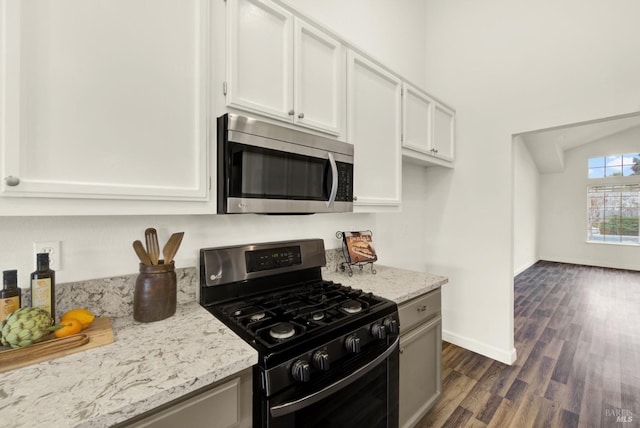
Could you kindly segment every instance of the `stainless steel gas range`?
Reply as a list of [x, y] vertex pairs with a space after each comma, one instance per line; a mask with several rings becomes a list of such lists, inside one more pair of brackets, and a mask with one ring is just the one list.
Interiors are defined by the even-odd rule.
[[255, 427], [350, 427], [359, 426], [389, 428], [398, 426], [399, 321], [396, 303], [383, 298], [322, 279], [321, 268], [326, 262], [323, 240], [317, 239], [200, 249], [200, 303], [258, 351], [260, 360], [253, 370], [253, 411]]

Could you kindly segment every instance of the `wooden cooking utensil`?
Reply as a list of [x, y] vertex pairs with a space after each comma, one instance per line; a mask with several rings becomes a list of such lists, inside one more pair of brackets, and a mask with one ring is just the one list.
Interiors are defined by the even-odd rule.
[[184, 232], [181, 232], [172, 234], [165, 245], [163, 249], [164, 263], [169, 265], [173, 260], [178, 250], [184, 235]]
[[152, 265], [157, 265], [158, 263], [160, 251], [159, 252], [159, 247], [157, 235], [157, 232], [155, 228], [147, 228], [145, 231], [145, 236], [147, 251], [149, 257]]
[[143, 245], [141, 241], [137, 240], [133, 242], [133, 248], [141, 262], [142, 263], [146, 265], [152, 265], [152, 262]]

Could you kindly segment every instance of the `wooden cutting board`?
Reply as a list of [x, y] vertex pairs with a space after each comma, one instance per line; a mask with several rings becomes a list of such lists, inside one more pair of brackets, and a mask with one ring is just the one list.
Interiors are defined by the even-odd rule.
[[13, 349], [0, 346], [0, 373], [12, 370], [45, 361], [109, 344], [114, 342], [114, 337], [109, 317], [97, 317], [89, 327], [78, 334], [62, 338], [56, 338], [52, 334], [50, 339], [35, 344], [24, 348]]

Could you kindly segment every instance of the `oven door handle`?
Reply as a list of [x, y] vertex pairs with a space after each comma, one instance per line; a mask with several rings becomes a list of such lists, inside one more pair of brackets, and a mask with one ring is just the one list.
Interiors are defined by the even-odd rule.
[[337, 194], [338, 186], [338, 174], [337, 165], [332, 152], [328, 152], [328, 159], [331, 167], [332, 179], [332, 183], [331, 190], [328, 201], [326, 202], [326, 206], [329, 207], [332, 205], [335, 200]]
[[369, 363], [355, 371], [348, 376], [330, 385], [323, 389], [305, 397], [286, 403], [271, 407], [270, 412], [273, 417], [280, 417], [297, 411], [316, 403], [334, 393], [349, 385], [364, 376], [382, 362], [398, 347], [399, 341], [399, 336], [388, 349]]

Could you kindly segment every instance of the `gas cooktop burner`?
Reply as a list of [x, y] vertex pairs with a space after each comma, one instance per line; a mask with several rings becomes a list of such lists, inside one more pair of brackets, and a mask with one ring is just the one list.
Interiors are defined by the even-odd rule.
[[317, 321], [321, 320], [325, 318], [325, 314], [322, 312], [316, 312], [311, 315], [312, 320]]
[[252, 305], [248, 305], [244, 302], [241, 302], [238, 306], [238, 304], [230, 306], [231, 312], [234, 317], [244, 317], [248, 315], [258, 315], [262, 312], [264, 317], [264, 311], [261, 307]]
[[251, 321], [258, 321], [263, 319], [267, 315], [263, 312], [259, 312], [261, 313], [257, 313], [250, 316], [249, 319]]
[[360, 302], [353, 300], [349, 300], [344, 302], [340, 305], [341, 309], [350, 314], [354, 314], [359, 312], [363, 310], [362, 305]]
[[292, 337], [295, 333], [295, 327], [291, 323], [283, 322], [275, 325], [269, 330], [269, 334], [272, 338], [277, 339], [286, 339]]

